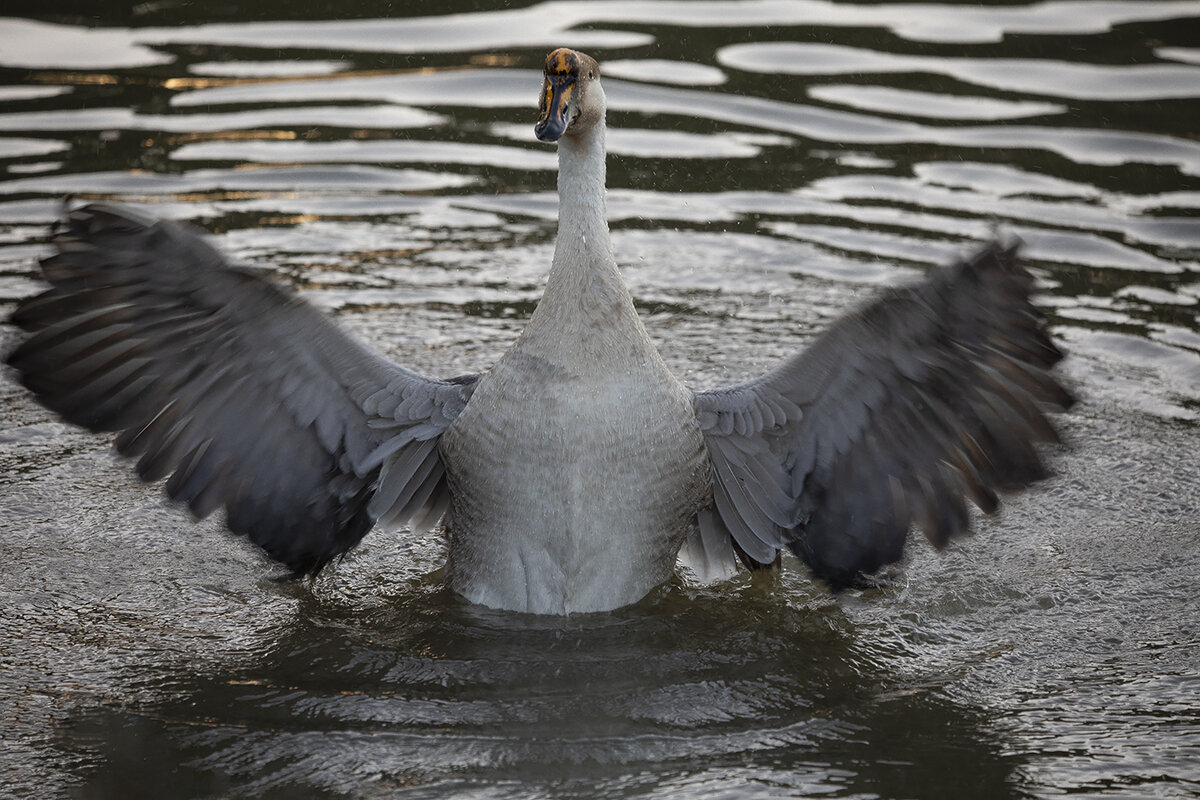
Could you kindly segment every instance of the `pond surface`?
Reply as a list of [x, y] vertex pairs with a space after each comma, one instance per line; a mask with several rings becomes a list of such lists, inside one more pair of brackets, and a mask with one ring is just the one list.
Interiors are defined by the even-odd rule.
[[[436, 376], [486, 369], [516, 337], [539, 295], [554, 243], [556, 154], [531, 138], [543, 56], [555, 45], [578, 47], [601, 59], [610, 106], [610, 206], [615, 251], [647, 326], [671, 367], [700, 389], [760, 374], [880, 286], [911, 280], [999, 230], [1024, 238], [1079, 406], [1060, 420], [1069, 445], [1050, 455], [1058, 476], [978, 523], [978, 535], [939, 555], [919, 540], [889, 586], [832, 596], [789, 560], [783, 573], [700, 588], [681, 578], [614, 614], [545, 619], [472, 608], [441, 587], [442, 541], [381, 530], [312, 586], [273, 582], [278, 569], [211, 520], [197, 525], [116, 462], [106, 440], [58, 423], [7, 378], [0, 386], [0, 794], [35, 797], [979, 797], [1200, 797], [1200, 218], [1200, 6], [1194, 2], [895, 3], [781, 2], [571, 2], [483, 8], [487, 3], [292, 2], [277, 8], [169, 1], [138, 4], [7, 3], [0, 36], [0, 312], [39, 289], [34, 264], [63, 194], [125, 201], [202, 226], [235, 259], [270, 272], [392, 358]], [[12, 348], [16, 331], [1, 326], [0, 348]]]

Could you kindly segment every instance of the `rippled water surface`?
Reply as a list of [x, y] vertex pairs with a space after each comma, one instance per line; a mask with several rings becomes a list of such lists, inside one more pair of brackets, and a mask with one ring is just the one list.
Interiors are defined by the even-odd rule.
[[908, 281], [1000, 230], [1020, 235], [1044, 285], [1041, 301], [1070, 356], [1063, 370], [1083, 401], [1061, 421], [1070, 444], [1051, 456], [1059, 476], [977, 525], [979, 535], [938, 556], [920, 541], [889, 586], [832, 597], [790, 560], [783, 574], [700, 588], [681, 578], [616, 613], [548, 620], [472, 608], [440, 586], [441, 541], [380, 530], [312, 587], [274, 582], [275, 567], [212, 521], [196, 525], [115, 462], [105, 439], [59, 424], [9, 380], [0, 381], [0, 795], [98, 797], [1047, 797], [1065, 794], [1137, 798], [1200, 797], [1200, 325], [1200, 5], [1192, 0], [1039, 3], [555, 2], [486, 9], [475, 3], [290, 3], [277, 8], [169, 1], [134, 4], [8, 3], [0, 27], [0, 303], [7, 308], [38, 289], [34, 265], [62, 194], [120, 200], [205, 227], [223, 250], [278, 277], [397, 361], [439, 376], [485, 369], [514, 339], [538, 298], [554, 242], [556, 154], [531, 138], [541, 60], [552, 46], [578, 46], [601, 59], [610, 106], [609, 186], [614, 248], [647, 325], [671, 366], [699, 389], [761, 373], [879, 286]]

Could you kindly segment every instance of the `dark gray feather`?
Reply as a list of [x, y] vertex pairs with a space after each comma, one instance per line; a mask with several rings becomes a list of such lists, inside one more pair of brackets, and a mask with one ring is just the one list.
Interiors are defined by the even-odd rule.
[[[467, 402], [478, 376], [438, 381], [390, 363], [348, 337], [311, 306], [254, 273], [233, 266], [189, 228], [123, 207], [91, 205], [68, 212], [53, 230], [56, 252], [42, 261], [42, 273], [52, 288], [19, 304], [11, 320], [29, 334], [7, 358], [42, 403], [68, 420], [94, 430], [117, 431], [118, 452], [136, 458], [138, 474], [148, 481], [171, 475], [165, 490], [201, 518], [224, 506], [229, 528], [246, 535], [297, 574], [312, 573], [359, 541], [380, 514], [401, 522], [431, 503], [444, 471], [437, 457], [436, 440]], [[387, 502], [373, 502], [381, 471], [391, 475]], [[421, 443], [421, 458], [393, 469], [414, 440]]]
[[761, 564], [770, 560], [768, 544], [781, 540], [807, 562], [815, 574], [839, 589], [901, 557], [909, 528], [915, 523], [938, 548], [970, 530], [965, 498], [989, 514], [998, 507], [997, 493], [1019, 490], [1048, 475], [1035, 444], [1059, 439], [1045, 412], [1068, 408], [1073, 399], [1049, 370], [1063, 356], [1046, 335], [1041, 314], [1030, 301], [1035, 279], [1017, 259], [1016, 247], [992, 244], [965, 262], [934, 271], [920, 284], [895, 290], [837, 321], [814, 345], [765, 375], [738, 385], [697, 393], [694, 404], [714, 468], [714, 511], [737, 546]]

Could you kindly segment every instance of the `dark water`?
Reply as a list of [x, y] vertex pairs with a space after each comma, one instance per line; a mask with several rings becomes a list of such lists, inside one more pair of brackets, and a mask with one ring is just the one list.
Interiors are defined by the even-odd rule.
[[833, 598], [798, 570], [701, 589], [681, 580], [614, 614], [548, 620], [471, 608], [440, 587], [441, 541], [381, 531], [312, 587], [273, 583], [274, 568], [211, 522], [196, 526], [113, 462], [105, 440], [59, 425], [8, 380], [0, 382], [0, 795], [99, 797], [1046, 797], [1200, 797], [1200, 325], [1200, 4], [1194, 2], [900, 3], [579, 1], [480, 11], [475, 3], [290, 3], [275, 10], [166, 1], [137, 4], [8, 3], [0, 33], [0, 305], [36, 291], [34, 265], [61, 194], [119, 199], [206, 227], [225, 251], [293, 285], [383, 352], [439, 376], [485, 369], [514, 338], [536, 302], [553, 247], [555, 154], [530, 136], [542, 57], [554, 45], [578, 46], [602, 60], [610, 104], [610, 203], [616, 251], [648, 327], [672, 366], [699, 388], [758, 374], [878, 286], [908, 280], [999, 229], [1021, 235], [1045, 285], [1042, 302], [1070, 356], [1064, 372], [1084, 400], [1062, 423], [1071, 445], [1053, 457], [1059, 476], [978, 525], [979, 535], [938, 557], [920, 542], [891, 586]]

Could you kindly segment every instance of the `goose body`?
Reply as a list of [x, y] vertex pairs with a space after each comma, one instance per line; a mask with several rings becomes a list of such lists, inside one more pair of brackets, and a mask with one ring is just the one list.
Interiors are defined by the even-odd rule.
[[[441, 452], [447, 469], [450, 503], [446, 524], [450, 548], [448, 570], [451, 587], [470, 600], [495, 607], [545, 613], [607, 610], [639, 599], [671, 574], [679, 547], [711, 488], [703, 439], [692, 404], [692, 394], [670, 373], [641, 323], [611, 252], [605, 209], [604, 96], [597, 82], [587, 88], [588, 112], [596, 121], [558, 137], [560, 213], [556, 251], [542, 300], [516, 343], [480, 381], [467, 406], [442, 437]], [[573, 53], [574, 70], [598, 72]], [[544, 120], [558, 109], [544, 109]]]
[[746, 383], [694, 393], [671, 374], [648, 336], [613, 259], [605, 211], [604, 95], [595, 60], [561, 48], [548, 56], [536, 135], [559, 146], [560, 219], [555, 252], [543, 297], [516, 344], [486, 373], [439, 381], [391, 363], [351, 339], [307, 304], [231, 264], [189, 230], [124, 208], [96, 205], [70, 211], [54, 232], [57, 251], [41, 263], [51, 289], [20, 304], [12, 320], [30, 334], [7, 358], [24, 383], [54, 412], [94, 430], [118, 431], [117, 447], [148, 481], [167, 476], [166, 492], [201, 517], [223, 506], [229, 528], [250, 538], [297, 575], [314, 574], [357, 543], [375, 523], [443, 524], [449, 542], [448, 582], [470, 602], [536, 614], [604, 611], [634, 602], [671, 575], [680, 554], [704, 581], [775, 563], [780, 550], [788, 547], [836, 590], [901, 557], [908, 531], [916, 523], [939, 548], [969, 528], [965, 498], [990, 513], [1000, 492], [1021, 489], [1046, 474], [1034, 443], [1058, 438], [1043, 412], [1072, 402], [1050, 371], [1060, 357], [1029, 299], [1034, 281], [1011, 248], [993, 245], [913, 286], [892, 291], [835, 323], [812, 347]]
[[607, 610], [635, 601], [671, 575], [679, 548], [700, 507], [711, 494], [708, 463], [689, 392], [670, 376], [657, 356], [631, 337], [621, 346], [638, 360], [622, 365], [595, 363], [582, 370], [553, 349], [543, 354], [517, 346], [481, 382], [469, 404], [442, 437], [441, 452], [446, 466], [450, 499], [445, 525], [449, 540], [448, 574], [451, 587], [469, 600], [494, 607], [543, 613]]

